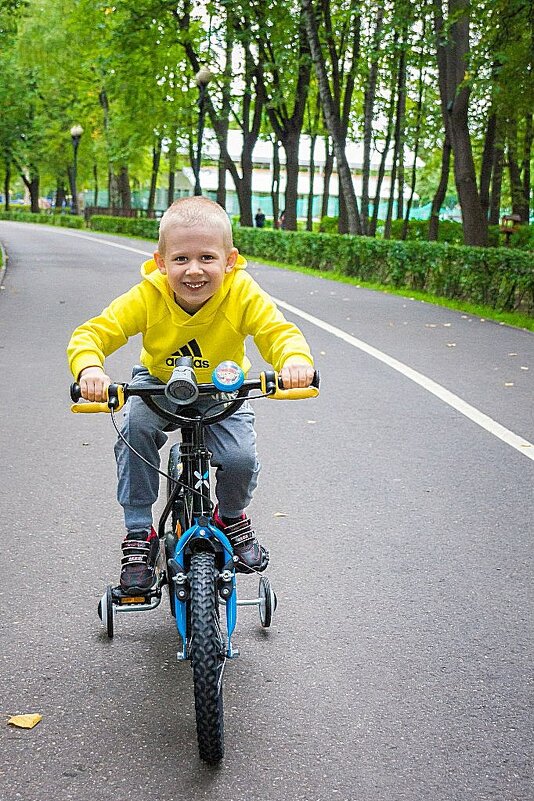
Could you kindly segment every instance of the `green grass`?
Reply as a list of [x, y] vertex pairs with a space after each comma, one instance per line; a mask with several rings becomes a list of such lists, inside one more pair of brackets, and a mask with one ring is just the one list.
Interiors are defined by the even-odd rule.
[[465, 313], [471, 316], [491, 320], [503, 324], [530, 331], [534, 331], [534, 318], [518, 312], [499, 311], [490, 307], [433, 295], [408, 288], [396, 288], [376, 283], [362, 281], [335, 271], [321, 272], [315, 269], [245, 256], [248, 261], [264, 264], [278, 268], [301, 273], [324, 279], [352, 285], [386, 293], [414, 299]]

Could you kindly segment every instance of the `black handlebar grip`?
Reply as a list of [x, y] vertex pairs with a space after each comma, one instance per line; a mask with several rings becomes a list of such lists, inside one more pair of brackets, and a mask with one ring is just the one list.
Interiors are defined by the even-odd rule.
[[70, 387], [70, 396], [73, 402], [77, 402], [82, 398], [80, 385], [77, 383], [72, 383]]

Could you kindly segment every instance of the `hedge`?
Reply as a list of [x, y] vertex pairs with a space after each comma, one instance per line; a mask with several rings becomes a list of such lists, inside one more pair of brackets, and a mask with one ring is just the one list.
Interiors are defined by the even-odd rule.
[[[382, 240], [365, 237], [300, 231], [296, 232], [234, 226], [235, 246], [247, 256], [302, 266], [325, 272], [334, 271], [368, 282], [423, 291], [438, 296], [485, 305], [504, 311], [518, 311], [534, 316], [534, 255], [528, 251], [511, 248], [479, 248], [437, 242]], [[95, 216], [90, 219], [90, 227], [94, 230], [116, 233], [157, 241], [159, 221], [150, 219]], [[14, 219], [22, 221], [64, 225], [80, 228], [84, 227], [84, 218], [71, 215], [58, 216], [0, 212], [0, 219]]]
[[[438, 228], [438, 241], [444, 243], [463, 245], [463, 227], [461, 223], [450, 220], [440, 220]], [[534, 225], [521, 225], [510, 238], [510, 247], [534, 251]], [[428, 241], [429, 220], [410, 220], [405, 241]], [[504, 245], [504, 236], [500, 231], [500, 226], [489, 226], [488, 231], [489, 247], [498, 247]], [[338, 233], [338, 217], [322, 217], [319, 230], [325, 233]], [[391, 220], [391, 239], [402, 240], [404, 225], [404, 220]], [[380, 237], [384, 227], [384, 222], [379, 220], [377, 232]]]
[[105, 232], [126, 234], [126, 235], [148, 239], [158, 240], [159, 220], [144, 218], [135, 218], [115, 217], [103, 215], [95, 215], [89, 218], [89, 226], [91, 229]]
[[38, 213], [15, 211], [0, 211], [0, 220], [5, 220], [21, 222], [28, 222], [80, 229], [86, 228], [83, 217], [67, 214], [63, 215], [59, 215], [44, 213]]
[[499, 310], [516, 311], [534, 315], [534, 258], [531, 253], [512, 248], [481, 248], [413, 241], [403, 242], [345, 235], [299, 232], [261, 230], [250, 228], [236, 228], [234, 235], [237, 248], [249, 256], [309, 267], [321, 271], [337, 271], [364, 281], [424, 291], [434, 295], [486, 305]]

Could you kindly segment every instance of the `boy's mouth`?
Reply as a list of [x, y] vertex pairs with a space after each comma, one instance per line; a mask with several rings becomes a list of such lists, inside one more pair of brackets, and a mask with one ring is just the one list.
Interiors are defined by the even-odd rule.
[[189, 289], [195, 290], [201, 288], [208, 282], [204, 281], [200, 281], [202, 282], [184, 282], [184, 285]]

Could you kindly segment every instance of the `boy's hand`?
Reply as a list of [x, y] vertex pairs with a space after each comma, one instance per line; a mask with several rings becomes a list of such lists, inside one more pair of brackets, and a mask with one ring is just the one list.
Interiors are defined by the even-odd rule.
[[102, 368], [98, 366], [85, 368], [80, 374], [79, 381], [82, 397], [89, 401], [103, 402], [107, 400], [107, 387], [111, 384], [111, 379], [106, 374]]
[[280, 376], [282, 380], [284, 389], [305, 388], [310, 386], [314, 377], [314, 368], [310, 365], [306, 363], [304, 364], [288, 364], [284, 366], [280, 372]]

